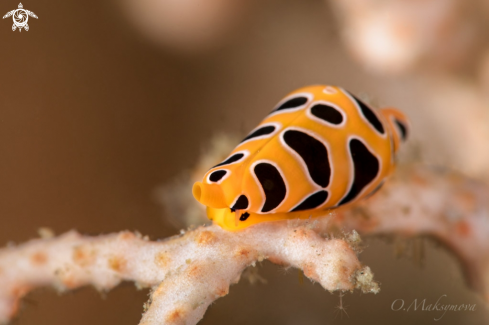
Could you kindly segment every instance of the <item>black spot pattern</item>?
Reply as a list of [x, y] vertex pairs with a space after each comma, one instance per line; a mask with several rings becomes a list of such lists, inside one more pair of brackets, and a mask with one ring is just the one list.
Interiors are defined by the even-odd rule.
[[277, 168], [272, 165], [268, 163], [259, 163], [254, 167], [254, 171], [262, 187], [265, 194], [265, 203], [262, 209], [262, 212], [268, 212], [274, 209], [285, 199], [286, 193], [286, 188], [285, 183]]
[[227, 171], [223, 170], [219, 170], [212, 172], [209, 177], [209, 180], [212, 182], [217, 182], [221, 180], [227, 173]]
[[233, 207], [230, 209], [236, 210], [240, 210], [247, 209], [249, 204], [248, 198], [245, 195], [241, 195], [237, 200]]
[[401, 133], [401, 138], [404, 142], [407, 138], [407, 128], [405, 124], [396, 119], [394, 119], [395, 122], [397, 126]]
[[352, 97], [356, 102], [360, 108], [362, 112], [363, 115], [367, 120], [377, 131], [383, 135], [385, 132], [383, 125], [377, 116], [373, 111], [372, 109], [367, 106], [367, 105], [350, 93]]
[[216, 165], [210, 169], [215, 168], [221, 166], [230, 164], [240, 160], [240, 159], [244, 157], [244, 154], [242, 153], [236, 153], [224, 161], [217, 165]]
[[343, 115], [335, 108], [331, 106], [323, 104], [316, 104], [318, 105], [314, 105], [311, 109], [311, 114], [320, 119], [332, 124], [337, 125], [341, 124], [343, 121]]
[[246, 137], [240, 142], [244, 142], [250, 139], [265, 135], [267, 135], [272, 133], [275, 131], [276, 127], [272, 125], [268, 125], [270, 126], [265, 126], [258, 129], [253, 132]]
[[322, 187], [327, 187], [330, 181], [331, 171], [328, 156], [328, 152], [325, 146], [318, 140], [303, 132], [294, 130], [288, 130], [283, 134], [283, 138], [286, 144], [292, 149], [302, 158], [306, 165], [310, 176], [315, 183]]
[[303, 97], [296, 97], [288, 100], [273, 111], [272, 112], [272, 113], [278, 111], [290, 109], [293, 109], [301, 106], [307, 103], [308, 99], [309, 98]]
[[354, 171], [353, 182], [348, 193], [341, 201], [338, 205], [345, 204], [355, 199], [366, 186], [377, 177], [380, 169], [380, 165], [378, 160], [359, 139], [351, 139], [349, 145], [350, 153], [353, 163]]
[[292, 210], [291, 209], [292, 212], [313, 209], [323, 204], [327, 199], [329, 194], [327, 191], [322, 190], [313, 194], [308, 197]]
[[246, 212], [242, 214], [239, 219], [241, 221], [243, 221], [247, 220], [250, 215], [248, 212]]

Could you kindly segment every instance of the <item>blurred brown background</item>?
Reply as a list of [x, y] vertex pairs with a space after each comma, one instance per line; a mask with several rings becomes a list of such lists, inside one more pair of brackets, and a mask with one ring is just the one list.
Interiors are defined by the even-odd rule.
[[[29, 18], [30, 31], [11, 32], [11, 18], [0, 21], [0, 244], [20, 243], [36, 236], [38, 227], [50, 227], [58, 234], [74, 228], [89, 235], [126, 230], [137, 230], [155, 240], [179, 232], [170, 225], [155, 198], [155, 188], [191, 169], [212, 134], [226, 132], [244, 134], [256, 125], [281, 97], [296, 88], [315, 83], [342, 85], [354, 92], [375, 97], [371, 101], [384, 105], [398, 106], [412, 117], [414, 124], [414, 147], [427, 148], [423, 154], [429, 162], [443, 162], [456, 167], [464, 166], [465, 157], [442, 142], [444, 126], [433, 125], [440, 115], [426, 111], [424, 106], [434, 102], [420, 96], [434, 80], [446, 80], [438, 70], [433, 77], [420, 80], [424, 70], [401, 74], [374, 73], [348, 52], [341, 39], [340, 20], [331, 3], [318, 0], [273, 0], [247, 3], [215, 29], [223, 34], [216, 39], [192, 39], [200, 30], [192, 30], [176, 42], [155, 40], [158, 29], [153, 36], [131, 14], [140, 12], [130, 2], [90, 1], [46, 1], [24, 2], [24, 8], [37, 14], [40, 19]], [[489, 312], [482, 299], [465, 287], [461, 269], [454, 257], [430, 241], [424, 241], [425, 255], [422, 268], [410, 257], [395, 260], [393, 240], [369, 239], [369, 246], [361, 256], [362, 261], [372, 268], [382, 287], [380, 295], [347, 294], [344, 298], [350, 318], [334, 314], [340, 299], [306, 280], [301, 285], [296, 270], [285, 271], [268, 263], [260, 265], [260, 273], [270, 283], [251, 286], [245, 281], [231, 288], [230, 294], [212, 305], [201, 324], [442, 324], [487, 324]], [[14, 324], [137, 324], [148, 292], [136, 290], [132, 284], [126, 284], [105, 295], [88, 288], [60, 296], [50, 289], [43, 289], [29, 295], [23, 312]], [[441, 313], [427, 312], [393, 312], [390, 305], [397, 298], [410, 303], [416, 298], [433, 303], [443, 294], [449, 295], [442, 302], [454, 304], [477, 304], [477, 312], [449, 312], [439, 322], [433, 321]], [[473, 62], [466, 67], [458, 64], [450, 74], [456, 89], [461, 92], [470, 78], [478, 78]], [[3, 14], [18, 7], [16, 1], [3, 1], [0, 5]], [[478, 160], [468, 171], [477, 177], [484, 160]], [[451, 93], [445, 83], [438, 85], [440, 93]]]

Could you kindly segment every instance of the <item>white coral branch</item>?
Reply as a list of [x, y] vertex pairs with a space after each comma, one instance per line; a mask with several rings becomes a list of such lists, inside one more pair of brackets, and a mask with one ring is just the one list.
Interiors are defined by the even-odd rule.
[[465, 268], [468, 281], [472, 288], [484, 296], [485, 300], [489, 302], [489, 189], [485, 184], [470, 179], [450, 170], [417, 166], [399, 170], [395, 176], [387, 182], [385, 188], [371, 198], [360, 203], [351, 209], [339, 211], [334, 220], [323, 227], [323, 231], [328, 231], [333, 225], [342, 229], [356, 229], [361, 235], [372, 234], [395, 234], [405, 236], [429, 235], [443, 243], [457, 255]]
[[306, 276], [319, 283], [328, 291], [361, 289], [365, 292], [377, 292], [378, 288], [368, 267], [362, 267], [348, 240], [323, 238], [304, 224], [295, 226], [284, 222], [259, 225], [239, 233], [226, 232], [217, 226], [203, 227], [160, 242], [151, 242], [129, 232], [97, 237], [83, 236], [73, 231], [52, 239], [37, 239], [17, 247], [0, 250], [0, 322], [7, 322], [17, 311], [20, 298], [35, 287], [52, 285], [61, 290], [71, 289], [90, 284], [101, 290], [108, 290], [124, 280], [135, 281], [139, 286], [154, 287], [148, 308], [140, 324], [195, 324], [202, 318], [208, 306], [218, 298], [227, 294], [230, 284], [237, 282], [243, 270], [257, 261], [268, 259], [275, 263], [294, 266], [303, 270]]
[[[0, 322], [6, 322], [16, 313], [20, 298], [35, 287], [53, 285], [59, 289], [64, 290], [91, 284], [100, 290], [108, 290], [124, 280], [134, 281], [141, 287], [154, 287], [141, 324], [194, 324], [200, 320], [208, 306], [218, 298], [227, 294], [230, 284], [238, 281], [244, 269], [258, 261], [268, 259], [274, 263], [301, 268], [310, 279], [318, 282], [328, 291], [360, 289], [364, 292], [378, 292], [378, 287], [369, 268], [361, 265], [357, 258], [359, 237], [355, 230], [362, 234], [393, 234], [410, 236], [424, 234], [436, 237], [454, 251], [466, 266], [471, 284], [489, 300], [489, 192], [486, 186], [451, 172], [421, 167], [415, 167], [399, 171], [378, 194], [350, 208], [341, 208], [316, 221], [285, 221], [259, 224], [240, 232], [230, 233], [216, 226], [203, 227], [160, 242], [151, 242], [130, 232], [96, 237], [86, 237], [73, 232], [51, 239], [38, 239], [19, 246], [0, 250]], [[331, 233], [333, 229], [350, 230], [351, 234], [343, 239], [325, 239], [320, 233]]]

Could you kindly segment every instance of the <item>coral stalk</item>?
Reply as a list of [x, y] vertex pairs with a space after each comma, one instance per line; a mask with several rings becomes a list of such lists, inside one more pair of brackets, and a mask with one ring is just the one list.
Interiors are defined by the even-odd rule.
[[[444, 243], [457, 254], [465, 266], [471, 285], [489, 301], [489, 189], [484, 185], [452, 172], [438, 169], [416, 166], [402, 169], [375, 195], [353, 206], [326, 212], [324, 217], [313, 220], [292, 220], [258, 224], [239, 232], [228, 232], [215, 225], [199, 228], [162, 241], [153, 242], [129, 232], [95, 237], [83, 236], [73, 231], [56, 238], [34, 240], [19, 246], [0, 249], [0, 322], [7, 322], [17, 313], [20, 299], [32, 289], [42, 286], [52, 286], [62, 291], [91, 284], [100, 290], [109, 290], [124, 280], [133, 281], [140, 287], [152, 287], [151, 296], [140, 324], [195, 324], [200, 320], [210, 304], [228, 293], [230, 285], [237, 282], [246, 268], [266, 259], [277, 264], [299, 268], [312, 280], [318, 282], [328, 291], [360, 289], [364, 292], [378, 292], [379, 288], [369, 268], [360, 264], [358, 257], [360, 237], [356, 231], [363, 235], [390, 234], [406, 236], [430, 235]], [[335, 238], [330, 234], [334, 232], [342, 234]]]
[[325, 239], [304, 224], [296, 226], [284, 223], [258, 225], [252, 229], [238, 233], [229, 233], [216, 226], [203, 227], [160, 242], [151, 242], [129, 232], [95, 237], [83, 236], [73, 231], [56, 238], [33, 240], [25, 244], [0, 251], [0, 322], [6, 322], [14, 316], [18, 309], [20, 298], [33, 288], [51, 285], [60, 290], [74, 289], [86, 285], [93, 285], [99, 290], [109, 290], [124, 280], [133, 281], [140, 287], [154, 287], [141, 324], [195, 324], [202, 318], [207, 308], [212, 302], [228, 293], [230, 284], [237, 282], [244, 269], [267, 258], [274, 263], [301, 268], [309, 278], [320, 283], [326, 290], [351, 290], [358, 288], [365, 292], [377, 292], [378, 288], [368, 267], [362, 267], [349, 241], [341, 239]]
[[325, 225], [322, 231], [329, 231], [325, 228], [339, 227], [343, 230], [354, 229], [362, 235], [399, 235], [406, 237], [425, 235], [435, 238], [455, 253], [464, 266], [469, 284], [473, 289], [484, 296], [485, 300], [489, 302], [489, 188], [484, 184], [471, 179], [448, 169], [415, 166], [399, 170], [393, 178], [388, 181], [383, 189], [369, 199], [362, 202], [350, 209], [339, 210], [333, 222]]

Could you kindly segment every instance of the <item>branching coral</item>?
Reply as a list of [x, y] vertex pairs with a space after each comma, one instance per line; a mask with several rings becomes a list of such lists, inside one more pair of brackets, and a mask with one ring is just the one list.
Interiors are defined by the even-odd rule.
[[474, 4], [465, 1], [453, 0], [446, 1], [434, 0], [419, 2], [401, 0], [389, 1], [363, 1], [351, 0], [343, 1], [331, 0], [343, 25], [343, 38], [354, 56], [368, 68], [378, 71], [390, 73], [400, 73], [405, 72], [418, 65], [425, 67], [441, 66], [448, 67], [459, 64], [465, 60], [477, 39], [475, 35], [477, 28], [475, 23]]
[[368, 267], [363, 267], [358, 260], [355, 251], [355, 240], [343, 239], [324, 239], [306, 224], [275, 223], [261, 225], [239, 233], [228, 233], [217, 226], [203, 227], [160, 242], [153, 242], [129, 232], [97, 237], [82, 236], [75, 232], [70, 232], [57, 238], [34, 240], [18, 247], [12, 247], [0, 251], [0, 322], [6, 322], [17, 312], [20, 298], [35, 287], [51, 285], [62, 291], [90, 284], [101, 290], [108, 290], [125, 280], [134, 282], [141, 287], [154, 287], [141, 324], [195, 324], [201, 319], [208, 306], [218, 298], [227, 295], [230, 284], [238, 281], [243, 270], [259, 261], [266, 259], [278, 264], [301, 268], [310, 279], [318, 282], [328, 291], [360, 289], [364, 292], [379, 292]]
[[221, 42], [226, 33], [241, 19], [251, 1], [232, 1], [218, 0], [164, 1], [146, 0], [140, 1], [126, 0], [120, 2], [130, 18], [139, 29], [151, 39], [159, 43], [187, 52], [206, 50]]
[[387, 183], [385, 188], [369, 200], [363, 202], [351, 209], [339, 212], [337, 218], [333, 219], [336, 226], [342, 229], [355, 229], [362, 234], [396, 234], [405, 236], [422, 235], [430, 235], [443, 243], [456, 254], [465, 267], [468, 281], [472, 288], [484, 296], [485, 300], [489, 300], [489, 189], [482, 183], [477, 182], [452, 171], [436, 168], [419, 167], [399, 170], [396, 176]]
[[[378, 287], [369, 268], [361, 265], [357, 258], [360, 240], [356, 230], [344, 235], [345, 230], [355, 229], [364, 234], [400, 234], [408, 236], [422, 234], [433, 235], [455, 251], [466, 265], [470, 283], [489, 300], [489, 253], [489, 208], [487, 187], [456, 174], [440, 170], [417, 167], [401, 170], [378, 194], [353, 207], [328, 213], [323, 218], [303, 221], [293, 220], [259, 224], [240, 232], [226, 232], [217, 226], [201, 227], [163, 241], [153, 242], [129, 232], [89, 238], [72, 232], [50, 239], [37, 239], [17, 247], [10, 247], [0, 251], [0, 321], [7, 322], [18, 310], [19, 300], [34, 287], [51, 285], [63, 291], [91, 284], [100, 290], [108, 290], [122, 281], [134, 281], [139, 287], [153, 287], [141, 324], [196, 324], [212, 302], [228, 293], [230, 284], [237, 282], [245, 269], [266, 258], [277, 264], [292, 266], [302, 269], [307, 277], [318, 282], [328, 291], [360, 289], [364, 292], [379, 292]], [[343, 234], [335, 238], [332, 233]]]

